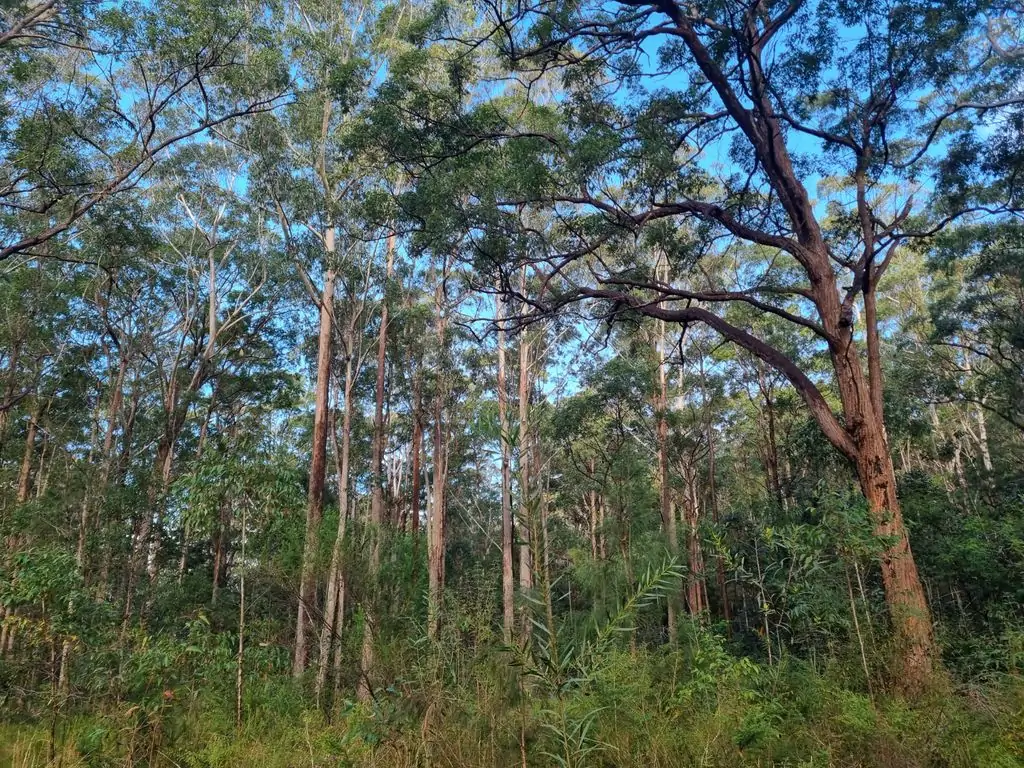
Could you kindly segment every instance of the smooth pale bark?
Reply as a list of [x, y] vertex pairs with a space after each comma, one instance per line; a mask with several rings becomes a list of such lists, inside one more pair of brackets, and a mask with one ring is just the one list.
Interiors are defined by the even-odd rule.
[[384, 409], [386, 358], [389, 318], [389, 309], [386, 296], [387, 284], [391, 279], [393, 272], [395, 245], [395, 235], [390, 235], [387, 242], [387, 258], [384, 296], [382, 300], [380, 325], [378, 335], [377, 362], [375, 389], [375, 402], [371, 468], [372, 475], [371, 486], [371, 523], [379, 527], [385, 519], [383, 489], [383, 460], [385, 441]]
[[[347, 584], [345, 568], [339, 557], [338, 567], [334, 572], [335, 576], [334, 589], [335, 598], [333, 631], [334, 651], [332, 666], [334, 701], [338, 700], [341, 682], [342, 663], [342, 635], [344, 628], [346, 606]], [[350, 502], [348, 486], [350, 442], [350, 428], [347, 433], [349, 445], [339, 448], [336, 420], [336, 416], [332, 420], [331, 440], [334, 457], [338, 497], [339, 531], [343, 539], [347, 526], [347, 521], [350, 517], [349, 507], [352, 506], [354, 515], [354, 500]]]
[[[671, 483], [669, 467], [667, 374], [666, 369], [666, 326], [664, 320], [657, 320], [656, 352], [658, 356], [658, 387], [655, 398], [655, 409], [657, 421], [656, 430], [659, 502], [663, 533], [665, 537], [669, 553], [674, 558], [678, 553], [678, 542], [675, 517], [672, 507], [671, 494]], [[675, 644], [677, 640], [677, 623], [675, 597], [670, 597], [667, 601], [667, 625], [669, 642]], [[659, 260], [659, 272], [663, 263]]]
[[[977, 444], [985, 476], [985, 481], [990, 484], [993, 467], [989, 445], [985, 409], [986, 399], [983, 395], [979, 400], [971, 402], [968, 406], [973, 416], [976, 428], [976, 432], [968, 426], [967, 431], [974, 439]], [[972, 376], [973, 370], [970, 358], [970, 354], [965, 352], [963, 366], [965, 373], [968, 377]]]
[[440, 629], [445, 573], [445, 530], [447, 455], [448, 448], [443, 423], [443, 412], [439, 396], [435, 400], [433, 437], [433, 473], [428, 525], [428, 635], [435, 639]]
[[421, 373], [418, 367], [413, 379], [412, 415], [413, 423], [412, 428], [410, 469], [411, 475], [410, 526], [414, 541], [414, 547], [418, 552], [420, 518], [421, 510], [420, 506], [422, 471], [423, 434], [422, 389]]
[[[387, 285], [393, 274], [395, 235], [390, 235], [387, 242], [387, 258], [384, 289], [382, 300], [376, 364], [375, 401], [371, 458], [371, 494], [370, 517], [368, 530], [371, 551], [369, 580], [371, 590], [374, 594], [371, 599], [376, 595], [380, 569], [382, 529], [388, 516], [385, 512], [383, 458], [386, 439], [384, 410], [386, 361], [389, 315], [387, 299]], [[373, 663], [375, 610], [370, 610], [368, 601], [365, 617], [361, 659], [361, 672], [358, 693], [360, 700], [367, 700], [371, 696], [369, 677]]]
[[[717, 486], [716, 445], [714, 428], [709, 417], [705, 425], [708, 448], [708, 467], [707, 494], [713, 523], [717, 526], [719, 522], [719, 510]], [[727, 631], [730, 636], [732, 631], [731, 620], [731, 612], [727, 587], [724, 559], [725, 555], [720, 553], [715, 556], [716, 566], [716, 582], [719, 594], [720, 608], [720, 615], [727, 625]], [[704, 375], [703, 364], [701, 368], [702, 378]]]
[[[115, 462], [114, 447], [114, 438], [121, 416], [124, 398], [124, 389], [129, 361], [129, 352], [123, 346], [119, 348], [118, 370], [111, 388], [110, 398], [106, 411], [106, 421], [101, 451], [101, 470], [96, 486], [96, 496], [100, 510], [106, 496]], [[80, 539], [88, 533], [90, 509], [85, 520], [86, 531], [80, 533]], [[103, 524], [98, 510], [94, 516], [99, 524]], [[104, 543], [104, 558], [107, 546]], [[84, 546], [84, 540], [80, 543]], [[83, 553], [83, 565], [85, 560]]]
[[502, 531], [502, 571], [503, 639], [508, 646], [512, 643], [514, 627], [514, 592], [515, 588], [513, 562], [514, 536], [512, 509], [512, 493], [511, 462], [509, 439], [508, 396], [506, 374], [506, 359], [504, 319], [502, 310], [503, 302], [501, 295], [496, 293], [497, 355], [497, 379], [496, 383], [498, 407], [499, 435], [501, 462], [501, 509]]
[[683, 519], [686, 529], [686, 536], [689, 566], [689, 571], [686, 590], [689, 613], [694, 617], [701, 617], [707, 606], [706, 589], [704, 581], [704, 558], [699, 534], [700, 516], [700, 507], [696, 461], [691, 455], [683, 460], [680, 467], [684, 485], [684, 496], [682, 505]]
[[[530, 369], [530, 345], [528, 332], [525, 328], [519, 334], [518, 407], [519, 425], [518, 438], [520, 499], [519, 504], [520, 531], [519, 560], [519, 586], [522, 593], [531, 590], [534, 584], [532, 543], [534, 525], [531, 502], [533, 492], [531, 470], [530, 394], [531, 390]], [[533, 630], [525, 600], [520, 611], [520, 630], [523, 643], [527, 642]], [[523, 314], [527, 311], [524, 305]]]
[[45, 407], [40, 403], [29, 417], [26, 432], [25, 445], [20, 465], [16, 489], [16, 503], [20, 505], [28, 501], [32, 491], [32, 472], [33, 460], [40, 419]]
[[[438, 377], [433, 406], [433, 473], [428, 520], [428, 636], [435, 639], [440, 629], [442, 604], [445, 579], [445, 531], [448, 440], [447, 440], [444, 405], [447, 393], [442, 374]], [[437, 315], [437, 342], [439, 355], [447, 343], [447, 315], [445, 310], [444, 279], [438, 282], [435, 294], [435, 304]], [[445, 264], [445, 276], [447, 276], [447, 264]]]
[[[318, 346], [312, 451], [308, 488], [307, 513], [297, 615], [292, 673], [294, 677], [300, 677], [305, 671], [308, 661], [308, 634], [314, 609], [316, 593], [315, 565], [323, 507], [323, 497], [326, 467], [326, 452], [332, 336], [335, 271], [328, 268], [320, 302], [320, 326]], [[333, 230], [328, 229], [324, 236], [328, 253], [333, 252], [334, 239]]]
[[[346, 358], [343, 396], [344, 406], [342, 421], [340, 447], [332, 421], [332, 443], [336, 466], [339, 517], [337, 530], [332, 552], [323, 622], [321, 626], [315, 696], [318, 707], [322, 705], [325, 686], [327, 680], [332, 643], [340, 641], [340, 629], [343, 623], [345, 586], [342, 557], [346, 532], [349, 500], [351, 430], [355, 376], [355, 361], [353, 355], [347, 353]], [[346, 350], [353, 350], [353, 334], [351, 326], [346, 334]], [[364, 647], [363, 674], [367, 674], [373, 658], [366, 660]]]
[[247, 508], [243, 503], [241, 518], [241, 563], [239, 585], [240, 594], [238, 619], [239, 623], [236, 656], [236, 728], [241, 730], [243, 717], [244, 667], [246, 600], [245, 564], [247, 537]]

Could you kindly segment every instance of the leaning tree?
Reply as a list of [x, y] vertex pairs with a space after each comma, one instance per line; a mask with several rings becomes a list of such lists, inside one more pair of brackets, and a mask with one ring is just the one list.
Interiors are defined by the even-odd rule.
[[[965, 193], [936, 195], [939, 186], [959, 183], [948, 158], [1019, 101], [1018, 58], [999, 55], [986, 36], [985, 8], [976, 3], [817, 0], [601, 1], [487, 2], [487, 39], [507, 66], [484, 60], [480, 36], [451, 61], [448, 89], [428, 97], [392, 93], [391, 149], [409, 168], [418, 157], [421, 182], [408, 200], [424, 229], [470, 231], [475, 237], [474, 259], [502, 275], [503, 291], [517, 294], [515, 276], [525, 263], [542, 275], [539, 292], [516, 296], [541, 314], [584, 303], [610, 319], [637, 314], [679, 324], [702, 323], [775, 369], [794, 387], [828, 440], [853, 466], [884, 547], [881, 562], [886, 599], [899, 640], [901, 678], [911, 690], [922, 688], [933, 673], [935, 651], [929, 611], [901, 512], [885, 426], [879, 285], [898, 254], [958, 223], [1001, 216], [1006, 204]], [[786, 325], [813, 339], [827, 365], [816, 369], [791, 357], [762, 332], [765, 322]], [[415, 142], [393, 129], [398, 116], [419, 129]], [[665, 255], [669, 276], [652, 271], [652, 252]], [[451, 25], [441, 35], [467, 38]], [[721, 269], [725, 257], [743, 268]]]

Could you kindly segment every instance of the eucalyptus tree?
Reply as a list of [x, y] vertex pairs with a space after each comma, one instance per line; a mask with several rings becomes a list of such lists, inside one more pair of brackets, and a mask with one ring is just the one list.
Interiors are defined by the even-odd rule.
[[264, 256], [269, 237], [265, 217], [237, 203], [232, 193], [243, 164], [221, 141], [181, 152], [150, 191], [152, 226], [157, 242], [144, 269], [142, 290], [151, 323], [143, 331], [140, 352], [147, 373], [158, 394], [151, 415], [156, 432], [152, 469], [148, 482], [147, 508], [138, 512], [134, 525], [125, 604], [125, 617], [131, 616], [136, 582], [144, 561], [151, 584], [160, 573], [166, 492], [171, 484], [181, 436], [198, 399], [208, 399], [199, 433], [204, 436], [216, 404], [219, 378], [233, 362], [244, 364], [245, 355], [255, 352], [271, 323], [276, 307], [274, 291], [265, 291], [272, 276]]
[[[366, 244], [384, 239], [379, 222], [368, 213], [373, 190], [382, 183], [382, 174], [361, 148], [357, 130], [365, 103], [384, 70], [390, 44], [404, 6], [387, 7], [361, 1], [339, 4], [319, 2], [289, 4], [279, 10], [279, 44], [291, 63], [298, 91], [292, 103], [278, 113], [255, 122], [241, 141], [252, 158], [250, 199], [274, 214], [288, 254], [306, 291], [319, 310], [319, 339], [317, 353], [313, 441], [305, 551], [300, 583], [293, 671], [297, 676], [305, 670], [309, 654], [307, 638], [316, 597], [315, 554], [322, 511], [326, 465], [331, 368], [338, 332], [348, 326], [350, 331], [339, 339], [345, 359], [355, 359], [353, 343], [362, 330], [351, 323], [368, 324], [367, 299], [379, 284], [376, 264], [380, 250]], [[340, 286], [348, 298], [342, 308], [357, 313], [345, 319], [337, 317], [334, 296]], [[386, 318], [379, 334], [379, 358], [386, 352]], [[373, 510], [382, 514], [382, 498], [376, 498]], [[393, 261], [395, 252], [393, 240], [385, 252]], [[376, 391], [383, 410], [383, 381]]]
[[6, 4], [0, 15], [0, 92], [5, 130], [0, 136], [0, 260], [32, 255], [47, 256], [54, 237], [72, 246], [91, 212], [112, 203], [114, 198], [141, 185], [159, 161], [179, 147], [237, 119], [274, 108], [281, 101], [288, 82], [278, 51], [259, 45], [266, 30], [262, 22], [263, 9], [259, 2], [211, 6], [193, 2], [127, 3], [111, 8], [95, 2], [43, 2]]
[[941, 365], [938, 398], [965, 401], [977, 409], [979, 428], [984, 429], [984, 412], [994, 414], [1018, 430], [1024, 431], [1024, 330], [1024, 264], [1021, 259], [1021, 226], [1015, 222], [998, 226], [963, 227], [951, 232], [936, 243], [931, 258], [933, 274], [930, 311], [934, 328], [932, 338]]
[[[886, 270], [908, 244], [932, 236], [960, 219], [989, 215], [1000, 207], [948, 199], [941, 208], [928, 205], [944, 150], [1017, 99], [1017, 62], [976, 44], [982, 29], [973, 5], [818, 1], [680, 4], [671, 0], [577, 3], [544, 0], [527, 4], [485, 4], [491, 34], [516, 76], [512, 86], [486, 85], [480, 108], [458, 116], [436, 145], [448, 149], [454, 171], [436, 186], [471, 205], [453, 204], [456, 224], [476, 234], [477, 251], [512, 275], [525, 260], [545, 266], [544, 295], [532, 297], [537, 312], [556, 311], [570, 303], [596, 301], [606, 315], [640, 314], [678, 324], [703, 323], [780, 372], [797, 391], [827, 439], [854, 466], [879, 536], [889, 543], [880, 559], [886, 597], [899, 641], [900, 679], [913, 691], [929, 681], [936, 656], [929, 611], [901, 513], [885, 426], [877, 289]], [[829, 381], [806, 369], [752, 330], [730, 320], [720, 309], [738, 303], [809, 335], [828, 354]], [[722, 278], [679, 282], [709, 253], [720, 252], [734, 242], [760, 247], [762, 264]], [[669, 254], [669, 281], [637, 267], [636, 238]], [[565, 95], [555, 103], [530, 103], [530, 88], [557, 79]], [[551, 211], [550, 226], [535, 227], [537, 209]], [[828, 386], [838, 394], [838, 413], [829, 399]]]

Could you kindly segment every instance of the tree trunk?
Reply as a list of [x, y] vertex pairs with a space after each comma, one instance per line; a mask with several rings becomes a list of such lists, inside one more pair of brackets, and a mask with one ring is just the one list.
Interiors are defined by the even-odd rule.
[[697, 491], [697, 470], [693, 457], [684, 464], [682, 473], [685, 484], [683, 510], [685, 523], [689, 566], [689, 577], [687, 583], [687, 601], [690, 614], [694, 617], [700, 617], [706, 607], [704, 596], [704, 575], [703, 554], [699, 534], [699, 495]]
[[899, 644], [902, 667], [900, 680], [908, 692], [913, 693], [926, 686], [933, 672], [934, 645], [930, 612], [914, 560], [896, 492], [895, 470], [880, 425], [866, 423], [862, 429], [862, 442], [856, 466], [862, 490], [867, 500], [877, 536], [892, 543], [882, 551], [881, 565], [885, 597]]
[[[41, 400], [30, 416], [27, 428], [23, 454], [18, 477], [15, 502], [17, 507], [27, 502], [31, 494], [32, 486], [32, 467], [39, 421], [44, 410]], [[0, 657], [13, 649], [14, 639], [14, 629], [7, 620], [15, 611], [5, 609], [5, 613], [0, 630]], [[11, 534], [6, 541], [6, 558], [14, 554], [20, 546], [18, 534]]]
[[383, 490], [383, 458], [385, 442], [384, 407], [386, 358], [389, 316], [387, 297], [387, 285], [392, 276], [394, 260], [395, 235], [388, 237], [386, 275], [381, 310], [381, 315], [378, 339], [373, 440], [372, 439], [371, 520], [372, 525], [380, 526], [385, 520]]
[[[719, 522], [719, 514], [716, 470], [716, 446], [713, 427], [709, 418], [706, 424], [706, 428], [708, 447], [708, 477], [707, 490], [713, 523], [717, 526]], [[724, 555], [720, 553], [716, 557], [716, 582], [719, 594], [721, 617], [727, 624], [727, 633], [731, 636], [732, 629], [731, 622], [731, 613], [728, 595], [724, 561]]]
[[[434, 397], [433, 430], [434, 445], [433, 468], [433, 484], [428, 525], [428, 634], [431, 639], [435, 639], [440, 629], [441, 611], [445, 579], [445, 528], [447, 464], [447, 453], [446, 426], [444, 422], [446, 390], [442, 371], [439, 370]], [[438, 282], [435, 296], [437, 314], [437, 336], [438, 354], [442, 356], [446, 343], [447, 319], [444, 307], [444, 279]]]
[[410, 525], [413, 538], [414, 552], [418, 552], [418, 538], [420, 519], [421, 478], [422, 474], [421, 460], [422, 456], [423, 440], [422, 389], [421, 375], [419, 367], [413, 377], [412, 408], [412, 416], [413, 422], [412, 429], [410, 470], [411, 474], [410, 495]]
[[514, 624], [514, 590], [513, 551], [514, 545], [511, 490], [511, 463], [509, 443], [508, 395], [506, 377], [505, 332], [503, 323], [502, 298], [499, 294], [496, 299], [497, 346], [497, 393], [499, 424], [499, 437], [501, 461], [502, 563], [503, 638], [507, 646], [512, 644]]
[[[531, 438], [529, 412], [531, 386], [530, 381], [530, 346], [527, 329], [523, 329], [520, 333], [519, 342], [519, 367], [518, 398], [519, 420], [518, 445], [519, 457], [519, 482], [520, 492], [519, 515], [520, 544], [519, 549], [519, 584], [521, 592], [527, 592], [533, 588], [533, 561], [531, 548], [533, 525], [531, 509], [532, 483], [531, 472]], [[529, 640], [532, 626], [528, 612], [528, 605], [524, 600], [521, 610], [520, 622], [522, 639], [524, 644]], [[524, 305], [523, 314], [527, 311]]]
[[[344, 388], [344, 405], [340, 450], [336, 430], [332, 428], [332, 441], [336, 463], [339, 521], [332, 552], [324, 616], [320, 635], [319, 650], [315, 695], [318, 707], [322, 704], [322, 698], [327, 678], [332, 644], [340, 640], [338, 631], [341, 626], [343, 618], [344, 573], [342, 560], [349, 500], [351, 428], [355, 374], [355, 362], [352, 354], [353, 342], [351, 328], [347, 334]], [[367, 661], [364, 647], [363, 674], [367, 674], [372, 658]]]
[[[657, 320], [658, 338], [656, 344], [656, 351], [658, 355], [658, 388], [655, 399], [658, 473], [659, 501], [663, 532], [670, 556], [675, 558], [678, 552], [678, 543], [675, 516], [672, 508], [669, 463], [668, 428], [668, 406], [665, 339], [666, 333], [665, 320]], [[667, 626], [669, 642], [674, 645], [677, 640], [677, 623], [675, 598], [670, 596], [667, 602]]]
[[13, 342], [7, 368], [3, 399], [0, 403], [0, 451], [2, 451], [6, 434], [7, 424], [10, 410], [16, 401], [15, 394], [17, 383], [18, 366], [22, 342], [20, 334]]
[[442, 400], [439, 393], [435, 399], [433, 435], [434, 439], [433, 472], [430, 511], [428, 525], [428, 630], [431, 639], [436, 637], [440, 627], [440, 619], [445, 577], [445, 498], [447, 466], [447, 445], [444, 432]]
[[[297, 678], [304, 673], [308, 660], [308, 634], [316, 595], [315, 565], [323, 507], [323, 499], [326, 465], [326, 447], [328, 416], [335, 271], [328, 268], [320, 303], [320, 326], [318, 347], [312, 452], [309, 480], [307, 515], [300, 583], [292, 674]], [[329, 228], [325, 234], [328, 253], [334, 252], [333, 230]]]

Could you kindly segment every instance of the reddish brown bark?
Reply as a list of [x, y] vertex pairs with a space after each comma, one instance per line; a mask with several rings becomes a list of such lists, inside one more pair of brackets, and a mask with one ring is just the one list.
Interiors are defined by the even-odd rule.
[[[328, 416], [335, 271], [328, 268], [320, 302], [320, 328], [318, 346], [312, 451], [308, 490], [307, 515], [296, 624], [296, 630], [292, 672], [295, 677], [302, 676], [308, 661], [308, 635], [316, 594], [315, 565], [323, 507], [323, 500], [326, 466], [326, 449]], [[328, 230], [328, 252], [333, 251], [333, 232]]]

